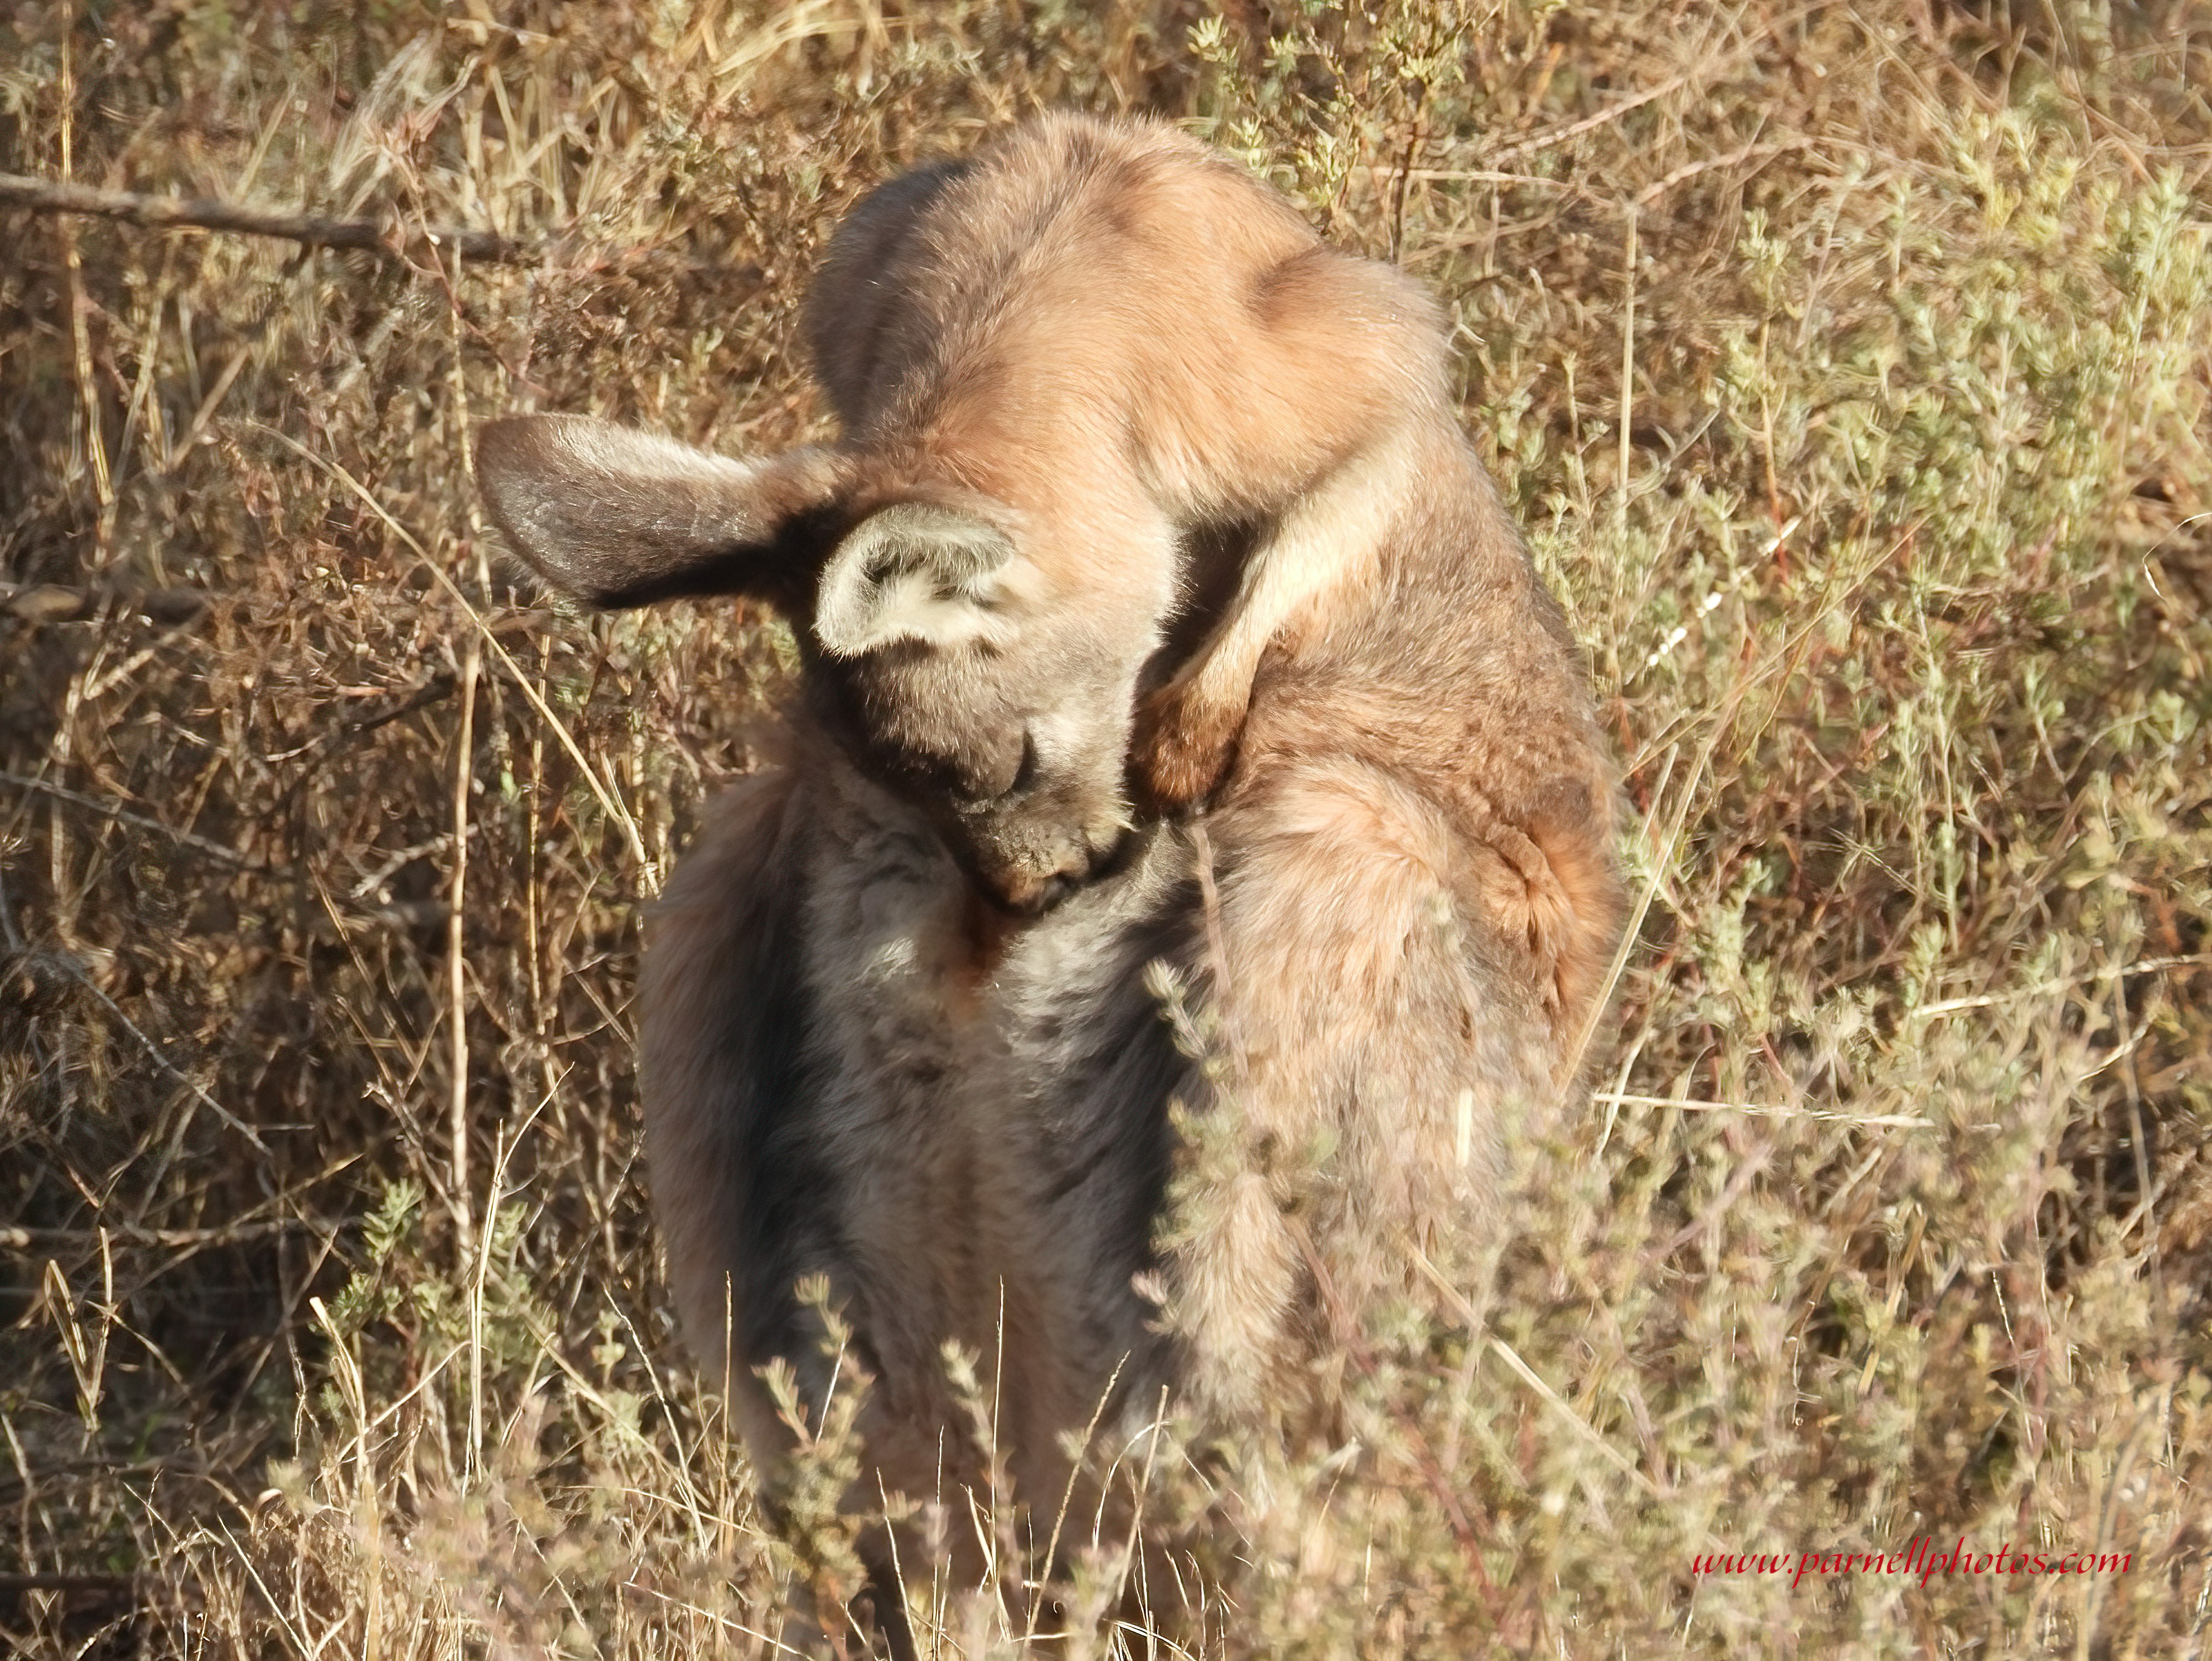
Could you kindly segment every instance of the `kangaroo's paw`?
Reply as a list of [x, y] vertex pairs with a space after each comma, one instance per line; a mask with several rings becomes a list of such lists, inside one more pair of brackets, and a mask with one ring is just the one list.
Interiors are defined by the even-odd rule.
[[1233, 760], [1245, 710], [1208, 701], [1194, 684], [1172, 682], [1149, 698], [1139, 709], [1133, 751], [1133, 779], [1150, 811], [1164, 814], [1182, 812], [1206, 799], [1220, 783]]

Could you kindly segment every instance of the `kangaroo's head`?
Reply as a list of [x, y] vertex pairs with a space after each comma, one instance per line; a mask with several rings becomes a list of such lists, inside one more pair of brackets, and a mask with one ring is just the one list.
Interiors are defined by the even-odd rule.
[[955, 487], [886, 483], [848, 452], [810, 447], [745, 463], [586, 417], [540, 415], [492, 422], [477, 438], [478, 480], [493, 515], [516, 549], [556, 587], [595, 606], [626, 607], [680, 596], [744, 594], [773, 602], [794, 621], [811, 706], [863, 770], [925, 812], [983, 891], [1008, 910], [1034, 915], [1065, 896], [1109, 857], [1127, 820], [1124, 784], [1133, 678], [1149, 638], [1127, 638], [1048, 596], [1013, 509]]

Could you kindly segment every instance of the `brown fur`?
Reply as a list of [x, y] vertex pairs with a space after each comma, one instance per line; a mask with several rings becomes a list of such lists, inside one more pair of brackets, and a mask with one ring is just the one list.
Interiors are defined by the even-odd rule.
[[[716, 591], [767, 595], [791, 611], [805, 659], [789, 762], [727, 796], [656, 910], [642, 991], [644, 1088], [654, 1194], [686, 1328], [712, 1371], [730, 1370], [757, 1450], [782, 1445], [750, 1369], [780, 1355], [824, 1383], [790, 1285], [803, 1272], [829, 1273], [878, 1382], [865, 1430], [887, 1482], [927, 1493], [961, 1434], [938, 1354], [949, 1338], [1002, 1364], [1000, 1439], [1032, 1498], [1057, 1498], [1060, 1432], [1083, 1425], [1118, 1366], [1129, 1403], [1165, 1382], [1247, 1423], [1312, 1306], [1350, 1310], [1404, 1278], [1403, 1240], [1483, 1225], [1509, 1119], [1557, 1110], [1618, 932], [1609, 778], [1572, 644], [1451, 411], [1443, 332], [1427, 295], [1395, 270], [1336, 251], [1243, 172], [1166, 128], [1055, 116], [878, 191], [840, 232], [809, 304], [817, 370], [844, 430], [836, 444], [740, 465], [572, 417], [521, 417], [484, 430], [478, 467], [494, 514], [554, 581], [603, 604]], [[1176, 1153], [1166, 1115], [1177, 1097], [1234, 1129], [1242, 1164], [1193, 1190], [1164, 1255], [1155, 1240]], [[1143, 977], [1155, 958], [1179, 970], [1231, 1053], [1220, 1090], [1174, 1050]], [[1131, 1283], [1156, 1275], [1168, 1289], [1171, 1337]]]

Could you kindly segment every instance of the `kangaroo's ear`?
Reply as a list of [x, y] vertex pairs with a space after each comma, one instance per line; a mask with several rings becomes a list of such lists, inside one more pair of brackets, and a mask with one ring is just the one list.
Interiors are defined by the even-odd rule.
[[757, 461], [738, 461], [595, 419], [573, 416], [526, 416], [494, 421], [478, 431], [477, 478], [491, 514], [517, 551], [558, 589], [599, 606], [622, 608], [684, 595], [744, 593], [775, 599], [802, 595], [820, 561], [844, 471], [832, 451], [807, 447]]
[[853, 657], [901, 640], [915, 640], [939, 648], [1008, 638], [1012, 626], [1005, 611], [1020, 563], [1012, 540], [999, 528], [974, 513], [933, 503], [906, 501], [882, 508], [860, 520], [842, 540], [821, 572], [813, 628], [822, 647], [834, 656]]

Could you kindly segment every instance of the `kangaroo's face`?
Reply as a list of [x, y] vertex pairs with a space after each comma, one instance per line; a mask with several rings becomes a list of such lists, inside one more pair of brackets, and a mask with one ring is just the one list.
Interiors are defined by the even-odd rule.
[[1139, 640], [1125, 642], [1076, 609], [1047, 603], [1036, 565], [1019, 550], [1020, 525], [1006, 508], [973, 502], [901, 502], [866, 513], [834, 546], [816, 583], [811, 627], [816, 705], [863, 769], [935, 821], [954, 855], [1002, 906], [1027, 915], [1048, 908], [1093, 873], [1113, 853], [1127, 823], [1122, 783]]
[[1135, 680], [1150, 636], [1051, 602], [1012, 511], [964, 492], [856, 493], [853, 459], [820, 448], [744, 464], [581, 417], [532, 417], [495, 422], [478, 438], [478, 476], [494, 516], [518, 550], [561, 589], [597, 605], [623, 606], [686, 594], [750, 593], [777, 602], [799, 630], [811, 704], [861, 770], [922, 811], [984, 892], [1008, 910], [1033, 915], [1056, 903], [1111, 856], [1128, 821], [1123, 782]]

